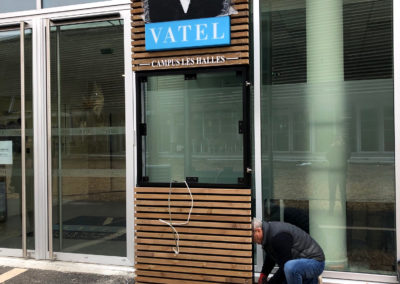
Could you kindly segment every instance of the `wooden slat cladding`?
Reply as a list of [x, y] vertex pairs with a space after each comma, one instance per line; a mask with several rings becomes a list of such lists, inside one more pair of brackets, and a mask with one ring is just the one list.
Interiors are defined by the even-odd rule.
[[[159, 51], [149, 52], [145, 50], [145, 33], [143, 17], [144, 10], [142, 0], [132, 0], [131, 6], [132, 16], [132, 65], [133, 71], [160, 70], [171, 69], [179, 69], [218, 66], [241, 65], [245, 65], [249, 64], [249, 0], [232, 0], [233, 6], [238, 13], [230, 16], [231, 20], [231, 45], [223, 47], [187, 49], [166, 51]], [[180, 62], [177, 64], [173, 62]]]
[[185, 225], [174, 225], [179, 235], [179, 254], [174, 254], [175, 238], [170, 227], [158, 219], [169, 221], [171, 216], [172, 222], [186, 222], [191, 208], [191, 199], [187, 188], [173, 188], [169, 196], [170, 188], [160, 188], [144, 187], [135, 189], [135, 253], [136, 283], [252, 283], [252, 269], [253, 265], [252, 252], [251, 203], [251, 189], [225, 189], [191, 188], [194, 204], [189, 223]]

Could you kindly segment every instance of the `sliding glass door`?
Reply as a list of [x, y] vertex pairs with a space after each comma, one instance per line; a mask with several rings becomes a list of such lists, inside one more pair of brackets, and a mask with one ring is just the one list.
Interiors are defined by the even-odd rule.
[[4, 27], [0, 27], [0, 147], [0, 251], [13, 255], [21, 255], [18, 251], [13, 252], [9, 249], [23, 249], [23, 254], [26, 255], [26, 249], [34, 249], [33, 188], [33, 171], [32, 98], [32, 33], [30, 28], [26, 28], [26, 23], [17, 23]]
[[106, 21], [52, 25], [50, 31], [51, 119], [51, 145], [52, 205], [50, 209], [52, 218], [51, 231], [54, 252], [117, 256], [126, 256], [126, 207], [125, 160], [125, 98], [124, 75], [124, 36], [123, 21], [119, 19], [111, 19]]

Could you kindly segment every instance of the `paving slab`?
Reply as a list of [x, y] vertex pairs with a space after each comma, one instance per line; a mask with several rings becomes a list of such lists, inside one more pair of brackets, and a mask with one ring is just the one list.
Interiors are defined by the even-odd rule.
[[[88, 284], [134, 284], [133, 275], [131, 277], [125, 276], [115, 276], [94, 274], [78, 273], [65, 272], [33, 269], [29, 269], [23, 273], [18, 275], [11, 279], [4, 282], [6, 284], [27, 284], [25, 283], [36, 284], [38, 283], [43, 284], [77, 284], [81, 283]], [[2, 273], [14, 269], [9, 267], [0, 267], [0, 277]]]
[[0, 274], [2, 274], [14, 268], [0, 266]]

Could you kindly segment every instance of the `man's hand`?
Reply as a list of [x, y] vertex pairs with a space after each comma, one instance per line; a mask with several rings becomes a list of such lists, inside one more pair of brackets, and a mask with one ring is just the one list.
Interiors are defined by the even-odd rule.
[[259, 284], [267, 283], [267, 275], [263, 273], [261, 273], [259, 278], [258, 283]]

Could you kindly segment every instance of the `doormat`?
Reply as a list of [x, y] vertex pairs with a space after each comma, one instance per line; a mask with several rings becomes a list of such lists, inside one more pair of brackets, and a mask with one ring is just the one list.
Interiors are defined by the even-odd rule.
[[[87, 240], [102, 239], [107, 239], [113, 241], [126, 241], [126, 219], [122, 217], [91, 216], [79, 216], [74, 218], [64, 221], [62, 225], [62, 234], [63, 238], [68, 239], [83, 239]], [[53, 234], [54, 238], [60, 238], [60, 225], [56, 223], [53, 227]]]

